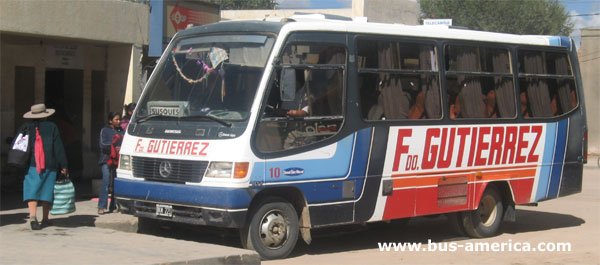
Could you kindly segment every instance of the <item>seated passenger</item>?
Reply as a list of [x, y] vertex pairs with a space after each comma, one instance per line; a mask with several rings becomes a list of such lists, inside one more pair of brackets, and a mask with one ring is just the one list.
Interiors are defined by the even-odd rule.
[[415, 99], [415, 100], [414, 104], [410, 107], [409, 112], [408, 118], [411, 119], [422, 119], [425, 113], [425, 94], [423, 90], [420, 91], [419, 91]]
[[496, 93], [494, 90], [490, 90], [486, 95], [484, 100], [486, 107], [486, 117], [491, 118], [495, 118], [497, 117], [496, 104]]
[[295, 94], [294, 101], [289, 104], [290, 107], [286, 113], [290, 117], [304, 117], [309, 115], [309, 97], [310, 97], [306, 87], [307, 82], [304, 82], [304, 85], [298, 86]]
[[527, 95], [526, 91], [522, 91], [520, 94], [520, 105], [521, 115], [526, 118], [530, 117], [528, 109], [528, 102]]
[[453, 103], [451, 99], [451, 101], [449, 109], [449, 118], [452, 119], [456, 119], [460, 117], [460, 111], [461, 113], [459, 98], [456, 96], [454, 96], [454, 98]]
[[550, 104], [551, 110], [553, 116], [557, 116], [561, 114], [559, 108], [557, 100], [557, 94], [555, 94], [551, 96], [551, 100]]

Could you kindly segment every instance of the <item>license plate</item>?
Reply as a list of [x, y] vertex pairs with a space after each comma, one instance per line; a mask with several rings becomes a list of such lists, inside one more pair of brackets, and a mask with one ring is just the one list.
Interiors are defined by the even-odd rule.
[[173, 209], [171, 205], [156, 204], [156, 215], [159, 216], [167, 217], [171, 218], [173, 215]]

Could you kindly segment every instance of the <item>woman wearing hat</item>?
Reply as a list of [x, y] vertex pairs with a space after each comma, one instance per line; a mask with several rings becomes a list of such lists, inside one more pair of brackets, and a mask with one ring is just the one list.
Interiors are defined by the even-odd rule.
[[[31, 110], [23, 115], [23, 117], [30, 120], [22, 125], [19, 131], [26, 129], [29, 133], [30, 144], [33, 146], [30, 159], [30, 166], [24, 180], [23, 189], [23, 199], [28, 205], [30, 220], [30, 225], [32, 230], [38, 230], [51, 224], [48, 218], [53, 199], [53, 192], [58, 170], [64, 175], [68, 174], [66, 154], [64, 148], [57, 126], [52, 122], [46, 120], [46, 118], [52, 115], [56, 110], [47, 108], [44, 103], [31, 106]], [[42, 205], [43, 213], [42, 222], [37, 222], [37, 210], [38, 202]]]

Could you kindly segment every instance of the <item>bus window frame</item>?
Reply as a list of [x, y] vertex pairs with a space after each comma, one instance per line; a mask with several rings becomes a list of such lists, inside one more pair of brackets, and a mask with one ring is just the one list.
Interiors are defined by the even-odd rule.
[[[510, 44], [481, 41], [469, 41], [443, 40], [440, 44], [442, 51], [439, 55], [443, 58], [440, 62], [440, 72], [442, 76], [444, 99], [449, 97], [447, 82], [447, 76], [469, 75], [481, 77], [496, 77], [498, 76], [504, 78], [508, 77], [512, 78], [513, 88], [513, 93], [515, 105], [513, 117], [473, 118], [462, 118], [450, 119], [450, 104], [446, 102], [446, 105], [443, 111], [446, 120], [459, 124], [463, 121], [467, 121], [466, 123], [473, 121], [494, 121], [498, 122], [505, 121], [509, 122], [518, 119], [521, 114], [519, 113], [520, 103], [518, 99], [519, 92], [518, 77], [518, 58], [515, 54], [515, 50], [523, 46]], [[466, 46], [478, 48], [485, 48], [502, 49], [507, 50], [509, 56], [508, 60], [510, 68], [510, 72], [508, 73], [480, 72], [462, 71], [449, 71], [446, 68], [448, 62], [447, 57], [447, 49], [449, 45], [462, 46]], [[512, 60], [517, 60], [515, 65]]]
[[[443, 102], [444, 94], [443, 88], [444, 84], [441, 79], [443, 70], [440, 67], [441, 54], [439, 51], [439, 46], [440, 40], [425, 38], [379, 34], [367, 34], [361, 33], [353, 35], [352, 42], [354, 46], [354, 53], [352, 54], [355, 58], [353, 73], [358, 81], [361, 74], [369, 74], [388, 73], [400, 76], [412, 76], [416, 74], [430, 74], [436, 77], [439, 91], [440, 98], [439, 102], [441, 110], [440, 116], [436, 118], [412, 119], [388, 119], [382, 120], [368, 119], [368, 117], [363, 117], [362, 113], [364, 105], [360, 97], [360, 87], [358, 83], [354, 84], [353, 90], [355, 88], [357, 95], [359, 118], [363, 123], [370, 124], [403, 124], [401, 125], [428, 123], [444, 120], [446, 115], [444, 108], [445, 103]], [[358, 65], [359, 49], [359, 40], [376, 41], [384, 41], [420, 45], [432, 45], [435, 55], [437, 71], [431, 70], [410, 70], [392, 69], [362, 68]]]
[[[521, 78], [533, 77], [552, 78], [556, 79], [561, 78], [572, 80], [576, 94], [577, 104], [570, 110], [559, 115], [548, 117], [526, 117], [519, 111], [518, 116], [521, 120], [530, 121], [540, 120], [545, 121], [552, 121], [561, 120], [570, 115], [576, 111], [582, 109], [581, 101], [585, 99], [580, 95], [584, 93], [578, 84], [577, 72], [580, 74], [579, 69], [576, 71], [572, 60], [573, 52], [566, 47], [526, 45], [515, 45], [514, 47], [515, 67], [518, 69], [514, 72], [519, 81], [517, 83], [516, 92], [519, 94], [521, 90], [520, 81]], [[528, 74], [520, 72], [520, 50], [543, 52], [545, 54], [546, 52], [563, 53], [567, 56], [567, 58], [571, 72], [570, 76], [561, 75], [537, 74]], [[520, 101], [516, 101], [519, 108], [520, 106]]]
[[[349, 134], [346, 124], [348, 121], [348, 106], [347, 101], [349, 85], [348, 86], [349, 71], [351, 62], [350, 53], [352, 50], [347, 40], [347, 33], [343, 32], [329, 32], [307, 31], [303, 30], [289, 33], [282, 42], [280, 49], [276, 51], [271, 51], [276, 53], [272, 62], [272, 68], [269, 74], [269, 78], [263, 93], [256, 120], [254, 124], [253, 131], [250, 141], [252, 151], [260, 157], [266, 159], [281, 157], [292, 155], [313, 150], [335, 143]], [[341, 69], [342, 77], [341, 123], [336, 133], [328, 138], [301, 147], [265, 152], [260, 150], [257, 143], [258, 137], [258, 129], [262, 121], [286, 121], [311, 120], [316, 118], [298, 118], [290, 117], [268, 118], [265, 119], [264, 114], [268, 104], [269, 96], [277, 76], [277, 71], [289, 67], [297, 69], [303, 68], [306, 69]], [[320, 46], [333, 45], [343, 48], [345, 53], [345, 64], [325, 64], [321, 67], [312, 67], [313, 64], [283, 64], [281, 59], [287, 46], [289, 45], [318, 45]], [[326, 116], [332, 118], [335, 116]]]

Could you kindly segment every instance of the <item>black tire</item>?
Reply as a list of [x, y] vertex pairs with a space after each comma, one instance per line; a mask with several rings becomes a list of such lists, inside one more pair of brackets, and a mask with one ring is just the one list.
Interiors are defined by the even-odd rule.
[[448, 224], [450, 227], [452, 232], [456, 235], [462, 237], [466, 237], [467, 235], [462, 225], [462, 217], [461, 213], [458, 213], [454, 212], [452, 213], [448, 213], [447, 216], [448, 220]]
[[248, 249], [255, 250], [264, 260], [285, 258], [291, 253], [297, 243], [299, 231], [299, 221], [297, 213], [293, 206], [288, 202], [282, 199], [274, 197], [270, 197], [260, 202], [260, 203], [251, 214], [248, 225], [240, 231], [241, 238], [243, 246]]
[[504, 214], [504, 208], [500, 194], [494, 186], [489, 186], [482, 195], [480, 202], [476, 210], [464, 212], [460, 213], [460, 221], [462, 221], [462, 228], [467, 235], [474, 238], [479, 238], [490, 237], [496, 235], [500, 228]]

